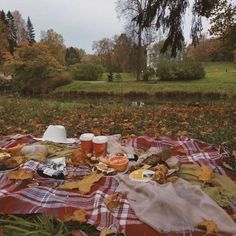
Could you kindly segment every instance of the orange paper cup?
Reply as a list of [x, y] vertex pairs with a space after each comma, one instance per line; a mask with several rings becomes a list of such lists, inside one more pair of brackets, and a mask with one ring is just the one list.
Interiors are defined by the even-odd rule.
[[107, 142], [108, 140], [106, 136], [95, 136], [93, 139], [93, 148], [94, 156], [98, 158], [99, 157], [101, 156], [105, 156], [107, 152]]
[[93, 145], [92, 141], [94, 137], [94, 134], [90, 133], [85, 133], [80, 136], [81, 145], [82, 149], [86, 155], [91, 155], [93, 152]]

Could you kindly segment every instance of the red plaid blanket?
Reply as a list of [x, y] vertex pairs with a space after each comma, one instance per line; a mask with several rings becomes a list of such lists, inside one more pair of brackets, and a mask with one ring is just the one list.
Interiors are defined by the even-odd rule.
[[[86, 195], [82, 195], [77, 191], [70, 191], [60, 190], [55, 186], [66, 181], [43, 178], [38, 175], [36, 171], [41, 164], [35, 161], [28, 161], [21, 168], [35, 171], [34, 179], [29, 181], [12, 181], [8, 180], [4, 172], [0, 173], [0, 214], [25, 214], [44, 213], [61, 218], [66, 214], [72, 213], [75, 209], [80, 208], [85, 209], [89, 214], [88, 223], [95, 225], [100, 230], [105, 227], [109, 227], [114, 230], [125, 233], [127, 235], [154, 236], [162, 235], [143, 223], [139, 221], [134, 212], [130, 207], [128, 201], [122, 196], [120, 206], [112, 212], [108, 210], [104, 202], [105, 198], [116, 191], [118, 183], [113, 177], [104, 177], [97, 183], [93, 186], [91, 192]], [[226, 154], [220, 154], [216, 146], [207, 144], [200, 141], [185, 137], [174, 138], [166, 137], [161, 137], [157, 140], [146, 136], [141, 136], [125, 144], [146, 149], [153, 147], [172, 147], [173, 153], [182, 163], [189, 163], [206, 164], [212, 167], [221, 174], [225, 174], [224, 170], [218, 165], [222, 160]], [[81, 166], [77, 168], [68, 167], [68, 172], [75, 173], [80, 177], [87, 175], [92, 171], [88, 166]], [[203, 235], [198, 232], [184, 232], [179, 235]], [[176, 235], [174, 232], [165, 235]], [[0, 148], [2, 147], [3, 139], [0, 143]]]

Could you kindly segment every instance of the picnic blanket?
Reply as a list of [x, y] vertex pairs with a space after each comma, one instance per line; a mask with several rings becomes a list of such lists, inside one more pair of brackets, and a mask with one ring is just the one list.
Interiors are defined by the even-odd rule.
[[[162, 235], [162, 233], [156, 231], [146, 224], [140, 221], [131, 207], [128, 201], [125, 197], [121, 197], [120, 203], [119, 207], [110, 212], [104, 201], [106, 197], [115, 192], [119, 183], [115, 178], [106, 176], [102, 177], [99, 182], [95, 183], [89, 194], [83, 195], [76, 191], [71, 190], [65, 191], [57, 188], [58, 184], [66, 182], [62, 180], [49, 179], [41, 177], [35, 172], [42, 165], [36, 161], [31, 160], [23, 164], [23, 169], [35, 171], [34, 180], [24, 181], [14, 181], [8, 180], [4, 172], [0, 172], [0, 214], [25, 214], [44, 213], [61, 218], [66, 214], [72, 213], [76, 209], [81, 208], [86, 210], [89, 215], [87, 222], [94, 225], [100, 230], [105, 227], [109, 227], [114, 231], [124, 232], [126, 235], [155, 236]], [[146, 136], [140, 136], [125, 143], [126, 146], [148, 150], [150, 147], [157, 148], [171, 148], [172, 154], [179, 159], [181, 163], [194, 163], [198, 165], [207, 165], [214, 169], [214, 171], [223, 175], [227, 174], [220, 164], [226, 156], [226, 153], [220, 153], [217, 146], [208, 144], [201, 141], [185, 137], [179, 137], [175, 138], [162, 136], [157, 139]], [[76, 173], [79, 178], [89, 174], [91, 170], [88, 166], [82, 165], [78, 167], [68, 167], [67, 170], [70, 173]], [[3, 137], [0, 142], [0, 149], [4, 149], [9, 146], [17, 145], [17, 139], [13, 141], [4, 139]], [[170, 233], [167, 235], [203, 235], [203, 233], [190, 231], [179, 233]], [[22, 143], [30, 143], [34, 142], [31, 135], [19, 140]], [[232, 212], [236, 210], [234, 205], [232, 205]]]

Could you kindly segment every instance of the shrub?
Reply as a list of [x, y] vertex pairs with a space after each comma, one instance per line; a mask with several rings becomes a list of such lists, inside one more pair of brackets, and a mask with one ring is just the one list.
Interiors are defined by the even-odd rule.
[[72, 82], [72, 79], [70, 74], [65, 72], [62, 72], [62, 73], [53, 78], [49, 78], [46, 80], [29, 80], [27, 84], [27, 92], [31, 94], [44, 94], [49, 92], [60, 86], [62, 86]]
[[27, 45], [18, 49], [17, 54], [19, 57], [16, 64], [15, 65], [15, 73], [17, 78], [26, 81], [32, 79], [45, 79], [54, 77], [63, 70], [63, 68], [56, 59], [52, 56], [50, 52], [46, 46], [41, 44], [35, 44], [32, 46]]
[[112, 82], [114, 78], [114, 76], [112, 72], [109, 72], [107, 75], [108, 82]]
[[119, 82], [123, 80], [123, 79], [120, 73], [116, 73], [115, 76], [115, 81], [119, 81]]
[[0, 77], [0, 91], [3, 92], [11, 90], [12, 86], [11, 85], [11, 81], [9, 80], [3, 79], [5, 78]]
[[163, 61], [158, 64], [157, 73], [158, 76], [160, 80], [167, 81], [172, 81], [191, 80], [198, 80], [204, 78], [205, 74], [203, 66], [200, 63], [192, 61]]
[[76, 64], [72, 66], [71, 67], [71, 73], [73, 78], [77, 80], [88, 81], [95, 81], [101, 78], [102, 74], [103, 74], [104, 70], [102, 66], [97, 64]]
[[143, 81], [147, 81], [152, 77], [155, 75], [155, 70], [152, 68], [148, 68], [144, 70], [142, 74], [142, 79]]
[[51, 54], [47, 46], [39, 43], [36, 43], [31, 46], [27, 45], [23, 45], [23, 46], [17, 49], [14, 55], [11, 59], [11, 63], [6, 64], [6, 68], [10, 71], [15, 74], [14, 85], [18, 91], [24, 94], [40, 93], [42, 91], [47, 90], [41, 88], [45, 86], [49, 83], [50, 79], [57, 77], [57, 75], [63, 71], [63, 67], [59, 63]]

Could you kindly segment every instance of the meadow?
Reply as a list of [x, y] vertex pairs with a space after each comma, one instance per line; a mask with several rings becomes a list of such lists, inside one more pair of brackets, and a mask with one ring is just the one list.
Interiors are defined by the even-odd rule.
[[[222, 94], [226, 94], [230, 97], [231, 96], [236, 95], [236, 68], [235, 64], [231, 63], [221, 62], [213, 62], [209, 63], [205, 63], [204, 66], [206, 74], [204, 79], [196, 81], [187, 81], [175, 82], [161, 81], [157, 78], [152, 78], [149, 82], [142, 81], [136, 82], [134, 75], [126, 73], [119, 73], [123, 79], [118, 81], [108, 82], [106, 80], [107, 75], [105, 73], [101, 80], [96, 82], [74, 81], [70, 84], [60, 87], [56, 89], [55, 93], [80, 92], [95, 92], [119, 94], [126, 94], [132, 92], [144, 92], [152, 95], [159, 92], [174, 92], [179, 91], [179, 92], [202, 93], [210, 93], [212, 92]], [[113, 75], [116, 77], [116, 74]]]

